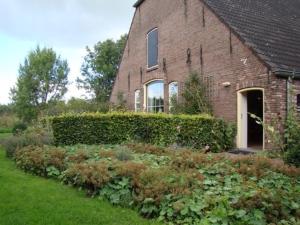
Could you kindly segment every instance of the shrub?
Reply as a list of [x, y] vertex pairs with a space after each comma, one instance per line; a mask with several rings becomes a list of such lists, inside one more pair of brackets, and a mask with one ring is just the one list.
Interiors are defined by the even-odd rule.
[[27, 129], [27, 125], [24, 123], [20, 122], [18, 123], [13, 126], [12, 131], [13, 135], [18, 135], [22, 133]]
[[196, 72], [191, 72], [185, 82], [185, 83], [182, 95], [182, 102], [178, 102], [177, 99], [171, 99], [171, 104], [172, 106], [170, 111], [174, 114], [195, 114], [204, 113], [211, 114], [212, 112], [212, 107], [210, 103], [209, 88], [209, 84], [206, 84], [203, 79], [201, 79], [199, 74]]
[[82, 163], [89, 159], [90, 157], [89, 153], [85, 150], [80, 150], [75, 153], [75, 154], [68, 156], [68, 160], [69, 162], [78, 163]]
[[[87, 191], [88, 196], [98, 195], [113, 204], [138, 209], [139, 213], [146, 217], [157, 217], [164, 222], [181, 225], [212, 224], [276, 224], [281, 225], [298, 224], [300, 219], [300, 194], [299, 190], [300, 178], [300, 169], [286, 165], [283, 161], [270, 159], [265, 157], [255, 156], [227, 157], [227, 154], [206, 154], [189, 151], [168, 151], [166, 155], [152, 155], [147, 153], [150, 149], [156, 154], [156, 147], [147, 146], [146, 153], [142, 149], [142, 145], [133, 145], [142, 153], [130, 153], [135, 157], [130, 161], [119, 161], [116, 157], [118, 147], [122, 150], [122, 146], [92, 146], [88, 147], [84, 146], [67, 147], [66, 150], [54, 147], [43, 146], [45, 147], [30, 146], [18, 151], [16, 155], [17, 165], [24, 170], [42, 176], [58, 178], [66, 183]], [[166, 157], [170, 160], [165, 164], [153, 167], [147, 164], [149, 160], [155, 162]], [[131, 150], [123, 147], [127, 152]]]
[[132, 152], [128, 149], [125, 147], [121, 147], [121, 149], [117, 151], [116, 156], [117, 159], [121, 161], [129, 161], [133, 159]]
[[46, 166], [45, 151], [39, 147], [33, 146], [28, 146], [24, 148], [17, 151], [15, 157], [17, 166], [19, 167], [25, 171], [42, 176], [46, 176]]
[[125, 145], [132, 151], [136, 153], [144, 153], [156, 155], [160, 156], [163, 155], [168, 155], [170, 152], [171, 151], [163, 147], [159, 146], [155, 146], [148, 144], [134, 143], [130, 143]]
[[206, 115], [193, 116], [179, 115], [174, 116], [162, 114], [147, 114], [125, 113], [114, 113], [110, 114], [96, 114], [68, 115], [52, 118], [52, 124], [56, 145], [63, 145], [86, 144], [120, 144], [130, 140], [134, 140], [149, 144], [169, 146], [175, 143], [180, 146], [187, 146], [199, 149], [209, 146], [214, 151], [219, 151], [228, 149], [233, 145], [233, 141], [235, 134], [223, 120], [216, 119], [210, 116]]
[[159, 203], [163, 199], [165, 195], [170, 194], [178, 195], [179, 194], [189, 194], [190, 190], [193, 186], [198, 185], [197, 181], [203, 181], [203, 176], [198, 172], [193, 173], [185, 172], [180, 172], [168, 167], [164, 167], [166, 168], [152, 169], [152, 168], [144, 171], [139, 175], [136, 189], [138, 190], [137, 197], [139, 201], [143, 201], [150, 198], [154, 200], [154, 202]]
[[33, 146], [37, 146], [50, 145], [54, 143], [52, 134], [46, 130], [45, 130], [41, 128], [30, 128], [22, 134], [16, 136], [12, 136], [1, 141], [0, 143], [4, 148], [6, 152], [6, 156], [10, 158], [14, 157], [16, 150], [23, 148], [23, 147], [32, 145]]
[[285, 161], [290, 164], [300, 167], [300, 123], [299, 116], [298, 118], [296, 112], [294, 109], [290, 109], [290, 111], [288, 114], [288, 118], [287, 118], [285, 135], [286, 141], [286, 146]]
[[112, 178], [110, 173], [109, 172], [109, 165], [105, 163], [101, 162], [90, 162], [88, 163], [84, 163], [74, 164], [68, 169], [64, 172], [63, 177], [63, 181], [66, 183], [71, 184], [77, 187], [81, 187], [87, 190], [89, 195], [94, 195], [98, 193], [99, 189], [109, 182]]
[[65, 158], [66, 160], [66, 151], [62, 149], [54, 148], [46, 149], [39, 146], [28, 146], [23, 148], [16, 151], [15, 158], [17, 166], [26, 171], [38, 175], [43, 176], [56, 177], [60, 175], [60, 173], [66, 169]]
[[0, 127], [5, 128], [9, 128], [11, 129], [18, 121], [18, 120], [15, 115], [11, 114], [13, 113], [5, 114], [1, 114], [1, 111], [0, 114]]

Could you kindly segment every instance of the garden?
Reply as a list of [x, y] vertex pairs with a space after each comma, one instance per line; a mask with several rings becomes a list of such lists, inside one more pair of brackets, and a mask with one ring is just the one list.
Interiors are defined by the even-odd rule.
[[273, 159], [264, 154], [243, 156], [231, 155], [225, 151], [232, 147], [235, 134], [234, 127], [221, 120], [205, 115], [195, 116], [178, 116], [123, 113], [113, 113], [111, 114], [96, 114], [66, 115], [43, 120], [43, 126], [31, 128], [24, 132], [2, 142], [8, 157], [14, 159], [17, 167], [28, 173], [61, 183], [75, 188], [102, 204], [108, 202], [120, 211], [127, 208], [137, 212], [144, 218], [158, 220], [157, 223], [197, 225], [206, 224], [262, 224], [295, 225], [300, 222], [300, 169], [284, 163], [281, 159]]

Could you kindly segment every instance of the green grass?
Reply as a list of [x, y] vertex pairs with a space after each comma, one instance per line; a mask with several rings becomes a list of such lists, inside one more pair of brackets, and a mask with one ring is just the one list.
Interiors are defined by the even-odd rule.
[[0, 225], [90, 225], [142, 225], [159, 224], [158, 222], [146, 220], [138, 216], [135, 212], [131, 210], [114, 207], [108, 203], [100, 200], [87, 198], [84, 193], [54, 181], [41, 178], [26, 174], [16, 168], [14, 162], [6, 159], [3, 149], [0, 148]]
[[0, 140], [3, 139], [4, 139], [12, 135], [11, 133], [0, 133]]
[[11, 133], [12, 132], [12, 128], [4, 128], [0, 127], [0, 133]]

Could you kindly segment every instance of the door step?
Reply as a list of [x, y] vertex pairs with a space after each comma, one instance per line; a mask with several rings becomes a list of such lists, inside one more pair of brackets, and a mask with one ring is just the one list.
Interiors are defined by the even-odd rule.
[[234, 149], [229, 151], [228, 153], [239, 155], [252, 155], [257, 153], [257, 150], [251, 149], [252, 148], [249, 148], [245, 149]]

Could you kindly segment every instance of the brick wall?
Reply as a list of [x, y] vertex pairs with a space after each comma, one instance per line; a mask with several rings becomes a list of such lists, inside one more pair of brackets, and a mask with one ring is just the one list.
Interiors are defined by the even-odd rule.
[[[129, 109], [134, 110], [134, 91], [140, 89], [143, 94], [144, 84], [154, 79], [163, 79], [165, 83], [165, 108], [168, 109], [168, 84], [173, 81], [179, 81], [179, 93], [182, 88], [184, 82], [191, 71], [195, 71], [205, 78], [210, 77], [213, 92], [212, 104], [215, 115], [231, 122], [237, 122], [237, 91], [245, 88], [258, 87], [265, 89], [265, 117], [268, 121], [277, 116], [285, 117], [286, 105], [286, 83], [285, 79], [279, 79], [270, 73], [262, 61], [256, 57], [250, 49], [243, 44], [233, 32], [204, 4], [199, 0], [146, 0], [136, 11], [132, 24], [123, 58], [110, 101], [117, 103], [117, 92], [123, 92], [128, 104]], [[147, 50], [146, 43], [147, 32], [158, 26], [159, 38], [159, 66], [157, 70], [147, 71]], [[187, 49], [191, 49], [191, 63], [187, 64]], [[230, 87], [223, 87], [223, 82], [230, 82]], [[162, 67], [164, 58], [166, 62], [166, 72]], [[130, 85], [127, 84], [130, 78]], [[200, 53], [202, 47], [202, 57]]]

